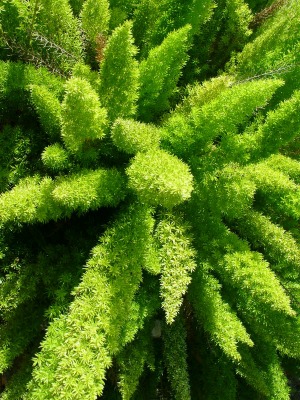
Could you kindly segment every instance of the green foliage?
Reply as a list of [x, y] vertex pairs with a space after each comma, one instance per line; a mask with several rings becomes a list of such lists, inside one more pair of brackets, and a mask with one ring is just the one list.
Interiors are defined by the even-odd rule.
[[[261, 378], [262, 392], [264, 392], [266, 398], [287, 400], [290, 399], [290, 389], [288, 385], [287, 379], [282, 368], [277, 354], [272, 345], [266, 343], [259, 346], [255, 349], [253, 349], [253, 357], [250, 353], [244, 357], [250, 361], [250, 362], [248, 367], [242, 366], [238, 369], [242, 377], [246, 371], [252, 373], [252, 379], [255, 378], [255, 374], [260, 374]], [[258, 370], [256, 366], [260, 366]], [[251, 367], [252, 371], [249, 371]]]
[[31, 375], [31, 360], [29, 354], [28, 356], [22, 360], [21, 364], [16, 372], [7, 385], [4, 391], [1, 395], [1, 399], [6, 400], [21, 400], [26, 392], [26, 385], [30, 379]]
[[193, 107], [197, 106], [199, 107], [208, 102], [214, 100], [221, 92], [233, 85], [233, 77], [225, 75], [221, 75], [221, 76], [213, 78], [211, 80], [200, 83], [195, 83], [187, 87], [187, 94], [183, 101], [176, 106], [176, 112], [181, 113], [188, 115]]
[[100, 73], [101, 83], [99, 92], [101, 100], [104, 106], [108, 108], [108, 114], [110, 121], [114, 121], [117, 117], [124, 118], [134, 117], [136, 110], [136, 102], [138, 98], [139, 78], [138, 64], [134, 57], [137, 53], [137, 49], [134, 45], [131, 30], [132, 23], [128, 21], [114, 30], [104, 50], [104, 59], [101, 64]]
[[285, 101], [281, 102], [277, 108], [269, 112], [266, 116], [264, 123], [259, 124], [259, 127], [254, 124], [249, 126], [240, 137], [235, 136], [227, 137], [222, 143], [226, 152], [230, 149], [233, 159], [239, 160], [241, 152], [246, 153], [245, 161], [257, 160], [259, 158], [268, 156], [279, 151], [280, 147], [285, 145], [293, 140], [299, 133], [299, 115], [298, 111], [299, 105], [299, 91], [295, 91], [292, 97]]
[[199, 184], [199, 196], [206, 199], [207, 201], [214, 202], [215, 209], [215, 213], [223, 214], [228, 217], [233, 216], [243, 216], [246, 211], [251, 208], [256, 190], [256, 184], [245, 174], [243, 169], [236, 164], [228, 164], [221, 170], [216, 170], [213, 175], [205, 176], [201, 186]]
[[120, 200], [124, 198], [124, 177], [116, 170], [110, 170], [100, 169], [95, 171], [83, 170], [79, 173], [59, 178], [55, 181], [48, 177], [42, 179], [37, 176], [30, 178], [24, 178], [10, 191], [3, 193], [0, 197], [0, 219], [1, 223], [14, 222], [30, 223], [35, 221], [44, 222], [51, 220], [56, 220], [61, 217], [67, 215], [76, 210], [80, 212], [84, 212], [90, 209], [96, 209], [101, 206], [116, 205]]
[[247, 3], [251, 9], [251, 10], [256, 11], [260, 11], [260, 9], [263, 9], [268, 4], [268, 0], [247, 0]]
[[282, 172], [289, 176], [292, 180], [298, 184], [299, 184], [299, 174], [300, 176], [299, 164], [297, 161], [281, 154], [274, 154], [265, 160], [266, 165], [271, 166], [273, 168]]
[[17, 308], [18, 309], [3, 321], [1, 328], [1, 340], [0, 363], [0, 373], [3, 373], [7, 368], [12, 366], [14, 359], [22, 354], [36, 333], [38, 327], [42, 321], [41, 309], [35, 310], [35, 302], [30, 302], [25, 305], [23, 305]]
[[89, 40], [94, 44], [95, 44], [97, 36], [101, 34], [106, 33], [108, 29], [109, 20], [110, 16], [109, 9], [109, 4], [107, 0], [86, 0], [84, 3], [80, 14], [82, 22], [82, 26]]
[[188, 235], [188, 227], [183, 222], [180, 217], [177, 217], [171, 214], [167, 214], [162, 219], [157, 226], [156, 235], [160, 245], [159, 252], [161, 267], [161, 288], [162, 306], [165, 312], [167, 324], [170, 324], [174, 321], [179, 311], [182, 302], [182, 298], [186, 291], [191, 279], [190, 274], [197, 267], [194, 259], [195, 253], [191, 245], [191, 239]]
[[151, 205], [161, 205], [167, 208], [171, 208], [190, 198], [193, 187], [193, 178], [189, 170], [188, 166], [176, 157], [169, 154], [162, 150], [154, 149], [144, 153], [138, 153], [134, 158], [131, 164], [126, 171], [129, 178], [128, 186], [136, 192], [141, 200]]
[[132, 120], [117, 119], [114, 124], [111, 131], [111, 136], [114, 143], [119, 149], [129, 154], [135, 154], [139, 152], [144, 152], [150, 150], [159, 146], [160, 134], [160, 130], [156, 127], [149, 124], [142, 123]]
[[[14, 127], [18, 121], [22, 124], [22, 128], [32, 127], [35, 116], [32, 116], [32, 110], [28, 108], [28, 98], [30, 94], [30, 89], [31, 85], [43, 86], [42, 91], [45, 87], [55, 96], [60, 96], [63, 89], [63, 81], [58, 77], [49, 73], [46, 69], [42, 68], [37, 69], [31, 65], [26, 65], [22, 63], [6, 62], [1, 61], [0, 64], [1, 75], [0, 82], [0, 95], [1, 109], [0, 114], [6, 123], [11, 123]], [[45, 103], [47, 104], [50, 102], [45, 99]]]
[[1, 1], [1, 11], [0, 16], [1, 20], [1, 41], [5, 40], [6, 36], [12, 36], [17, 34], [18, 39], [22, 40], [21, 35], [18, 28], [25, 24], [28, 16], [28, 10], [25, 4], [22, 1], [15, 0], [11, 1]]
[[290, 233], [285, 231], [283, 228], [274, 224], [265, 216], [254, 211], [250, 211], [245, 213], [242, 220], [237, 221], [238, 231], [255, 245], [257, 249], [262, 249], [266, 256], [274, 263], [275, 263], [276, 269], [283, 272], [286, 271], [294, 277], [298, 277], [299, 273], [299, 269], [300, 251], [297, 243]]
[[272, 309], [286, 313], [288, 315], [294, 316], [295, 312], [291, 309], [290, 300], [284, 291], [274, 273], [269, 269], [268, 264], [263, 260], [261, 255], [253, 252], [251, 253], [240, 253], [236, 252], [225, 256], [224, 259], [218, 268], [222, 268], [222, 275], [225, 283], [229, 278], [231, 285], [242, 292], [241, 296], [247, 297], [247, 290], [251, 291], [252, 301], [263, 302], [265, 306], [270, 305]]
[[32, 152], [31, 141], [30, 137], [18, 127], [12, 127], [8, 125], [3, 128], [0, 136], [2, 152], [0, 158], [2, 167], [0, 172], [1, 192], [9, 188], [11, 184], [16, 184], [19, 180], [27, 175], [30, 170], [29, 162], [28, 162]]
[[181, 70], [185, 64], [188, 58], [186, 53], [189, 47], [188, 36], [191, 29], [191, 25], [187, 25], [177, 31], [171, 32], [164, 40], [161, 45], [152, 49], [147, 58], [140, 63], [140, 85], [139, 114], [142, 119], [146, 121], [152, 120], [160, 113], [169, 108], [169, 98], [175, 92], [177, 83], [181, 73]]
[[220, 293], [221, 285], [209, 272], [207, 265], [200, 265], [190, 291], [191, 300], [197, 317], [200, 323], [203, 327], [211, 336], [214, 341], [224, 352], [227, 356], [235, 361], [243, 359], [238, 348], [238, 344], [243, 343], [253, 347], [253, 343], [246, 330], [237, 316], [228, 303], [224, 302]]
[[21, 180], [13, 189], [2, 194], [0, 198], [0, 217], [1, 223], [14, 222], [22, 222], [29, 223], [35, 221], [43, 222], [53, 218], [56, 219], [61, 215], [61, 210], [57, 209], [53, 206], [53, 202], [49, 202], [49, 195], [53, 188], [53, 182], [51, 178], [41, 178], [37, 176], [33, 177], [28, 177]]
[[147, 55], [151, 49], [159, 45], [168, 34], [173, 31], [182, 28], [185, 24], [190, 24], [193, 33], [197, 32], [202, 24], [210, 15], [213, 4], [211, 0], [189, 0], [184, 3], [179, 3], [173, 0], [164, 0], [160, 2], [142, 0], [137, 6], [134, 12], [134, 23], [133, 30], [139, 47], [143, 56]]
[[[94, 249], [81, 282], [74, 292], [75, 298], [67, 316], [62, 316], [53, 322], [43, 343], [42, 351], [35, 362], [39, 367], [34, 376], [35, 384], [32, 384], [29, 393], [36, 398], [48, 398], [67, 399], [78, 398], [89, 399], [101, 393], [104, 385], [105, 370], [111, 363], [111, 355], [119, 352], [122, 345], [133, 339], [130, 323], [131, 315], [130, 311], [133, 305], [133, 298], [142, 279], [142, 268], [149, 238], [153, 228], [153, 220], [149, 209], [137, 205], [129, 210], [102, 236], [101, 241]], [[66, 357], [59, 357], [63, 351]], [[46, 365], [43, 360], [48, 360]]]
[[61, 108], [59, 100], [55, 96], [54, 94], [49, 91], [46, 87], [34, 85], [30, 85], [32, 102], [39, 116], [41, 124], [45, 131], [51, 138], [55, 138], [59, 137], [60, 133], [61, 112]]
[[184, 399], [186, 400], [191, 399], [188, 372], [186, 337], [186, 331], [183, 320], [180, 316], [172, 325], [167, 326], [163, 336], [165, 351], [165, 360], [168, 376], [174, 396], [176, 400]]
[[240, 51], [250, 38], [252, 33], [248, 26], [253, 17], [246, 1], [240, 0], [216, 0], [213, 5], [213, 11], [210, 16], [201, 25], [194, 38], [195, 47], [191, 51], [192, 56], [186, 72], [190, 80], [202, 80], [207, 79], [218, 74], [225, 64], [235, 52]]
[[80, 34], [77, 20], [73, 17], [70, 5], [68, 0], [55, 0], [50, 2], [47, 0], [30, 0], [29, 5], [31, 16], [31, 27], [36, 31], [36, 35], [31, 34], [36, 41], [38, 45], [44, 44], [45, 48], [41, 53], [41, 57], [44, 57], [47, 52], [51, 54], [53, 50], [53, 54], [55, 60], [58, 54], [61, 59], [60, 63], [63, 70], [67, 70], [77, 61], [81, 58], [82, 50], [82, 44], [80, 40]]
[[268, 155], [279, 150], [279, 148], [292, 140], [299, 132], [299, 116], [298, 112], [300, 99], [300, 91], [295, 91], [293, 95], [290, 99], [279, 104], [279, 107], [274, 111], [268, 113], [265, 123], [257, 135], [257, 139], [261, 141], [261, 148], [266, 149], [264, 154]]
[[[201, 362], [203, 366], [201, 370], [194, 371], [195, 379], [198, 379], [198, 384], [194, 383], [196, 388], [194, 395], [201, 399], [214, 400], [232, 400], [237, 398], [241, 398], [237, 392], [237, 381], [235, 373], [232, 367], [232, 363], [227, 360], [213, 344], [214, 343], [209, 342], [209, 347], [201, 349]], [[255, 398], [255, 393], [252, 398]], [[248, 387], [248, 393], [250, 388]]]
[[299, 29], [300, 7], [297, 1], [189, 0], [136, 1], [130, 0], [1, 0], [0, 6], [0, 398], [8, 400], [69, 400], [111, 399], [288, 400], [298, 375], [300, 352], [299, 220], [300, 216], [299, 112], [300, 106], [299, 67]]
[[70, 210], [79, 210], [80, 212], [84, 212], [90, 209], [96, 209], [101, 206], [114, 206], [118, 204], [120, 200], [124, 198], [124, 178], [121, 173], [115, 169], [109, 170], [103, 169], [99, 169], [94, 171], [82, 170], [78, 173], [57, 179], [55, 187], [52, 193], [53, 200], [63, 208], [65, 207]]
[[43, 65], [48, 67], [53, 71], [63, 74], [68, 74], [72, 65], [82, 57], [82, 45], [77, 21], [73, 16], [68, 0], [55, 0], [51, 2], [47, 0], [31, 0], [27, 2], [16, 0], [12, 2], [8, 1], [2, 1], [0, 21], [1, 27], [1, 39], [2, 43], [6, 48], [6, 57], [11, 52], [16, 55], [25, 62], [31, 62], [38, 66]]
[[85, 1], [86, 0], [69, 0], [69, 3], [75, 16], [77, 16], [79, 15], [83, 5]]
[[69, 151], [73, 153], [80, 153], [89, 142], [94, 140], [103, 138], [105, 132], [104, 132], [107, 122], [107, 114], [106, 109], [102, 108], [97, 94], [92, 88], [88, 82], [79, 78], [71, 78], [66, 84], [66, 94], [62, 103], [61, 120], [62, 127], [61, 132], [64, 143]]
[[251, 77], [264, 75], [284, 77], [286, 84], [279, 95], [276, 99], [278, 101], [289, 97], [295, 89], [299, 88], [298, 81], [299, 83], [299, 31], [297, 21], [297, 16], [299, 12], [299, 3], [294, 0], [290, 1], [282, 2], [281, 6], [274, 8], [265, 22], [258, 30], [253, 41], [246, 44], [242, 52], [235, 58], [231, 64], [231, 71], [236, 73], [239, 79], [251, 78]]
[[45, 149], [42, 154], [42, 160], [45, 166], [51, 170], [58, 171], [66, 169], [68, 166], [68, 154], [66, 150], [58, 143], [56, 143], [45, 148]]
[[120, 367], [120, 390], [122, 394], [122, 399], [126, 400], [132, 398], [132, 396], [135, 392], [138, 386], [140, 378], [146, 365], [151, 369], [155, 368], [153, 364], [153, 345], [151, 342], [151, 338], [147, 329], [144, 329], [135, 340], [128, 345], [118, 356], [118, 364]]
[[173, 150], [178, 154], [182, 154], [193, 151], [200, 153], [210, 148], [212, 143], [219, 135], [239, 137], [237, 134], [239, 129], [249, 120], [256, 108], [265, 105], [276, 89], [282, 85], [282, 81], [276, 80], [258, 81], [248, 82], [225, 89], [215, 98], [210, 101], [206, 100], [205, 104], [198, 106], [198, 102], [191, 109], [187, 116], [179, 112], [174, 112], [166, 122], [166, 129], [165, 140], [171, 144]]
[[255, 183], [257, 188], [257, 203], [268, 212], [272, 214], [272, 209], [276, 210], [284, 215], [290, 216], [298, 219], [300, 214], [299, 193], [299, 187], [284, 174], [278, 171], [272, 169], [262, 163], [263, 164], [251, 164], [245, 169]]
[[[299, 4], [295, 1], [285, 3], [279, 11], [277, 15], [266, 21], [266, 25], [261, 27], [254, 41], [247, 44], [238, 58], [239, 68], [238, 70], [240, 75], [246, 75], [251, 76], [255, 74], [278, 68], [278, 67], [287, 65], [291, 62], [297, 62], [297, 52], [295, 50], [299, 44], [298, 43], [299, 35], [294, 17], [297, 13], [299, 9]], [[264, 57], [261, 57], [262, 52], [264, 52]]]

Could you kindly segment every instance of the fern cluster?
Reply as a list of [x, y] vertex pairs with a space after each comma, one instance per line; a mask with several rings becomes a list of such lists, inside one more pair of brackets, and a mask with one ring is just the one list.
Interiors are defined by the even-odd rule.
[[257, 24], [263, 1], [225, 0], [152, 1], [112, 0], [0, 0], [0, 340], [0, 398], [4, 400], [69, 400], [118, 399], [289, 400], [300, 365], [300, 249], [299, 245], [300, 191], [299, 135], [300, 131], [299, 31], [300, 5], [296, 0], [282, 2], [266, 9], [264, 23]]

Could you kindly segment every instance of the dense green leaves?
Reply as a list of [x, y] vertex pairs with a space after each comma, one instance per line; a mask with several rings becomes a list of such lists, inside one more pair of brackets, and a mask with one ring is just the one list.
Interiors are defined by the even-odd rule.
[[177, 112], [173, 113], [166, 123], [166, 132], [165, 139], [169, 142], [176, 153], [180, 154], [193, 151], [199, 154], [210, 148], [212, 141], [220, 137], [235, 135], [234, 137], [237, 141], [239, 137], [235, 138], [239, 128], [244, 125], [254, 112], [256, 108], [261, 107], [266, 104], [277, 88], [281, 86], [282, 82], [278, 80], [258, 81], [248, 82], [228, 88], [225, 87], [215, 98], [205, 98], [205, 104], [196, 102], [187, 115]]
[[128, 184], [131, 189], [135, 190], [141, 200], [151, 205], [161, 205], [167, 208], [171, 208], [190, 198], [193, 187], [193, 178], [189, 170], [188, 166], [176, 157], [162, 150], [158, 150], [154, 149], [144, 153], [138, 153], [133, 160], [126, 172], [129, 178]]
[[300, 215], [299, 112], [299, 27], [300, 9], [298, 1], [190, 0], [135, 1], [131, 0], [0, 0], [0, 398], [5, 400], [175, 399], [224, 400], [289, 400], [299, 367], [300, 349], [299, 219]]
[[258, 248], [262, 248], [267, 257], [273, 262], [275, 263], [275, 269], [288, 271], [293, 276], [298, 277], [299, 273], [299, 268], [300, 250], [295, 240], [289, 232], [287, 232], [282, 228], [272, 223], [269, 218], [251, 210], [249, 213], [245, 213], [242, 220], [237, 221], [238, 230], [241, 234], [250, 240]]
[[193, 282], [190, 293], [192, 303], [199, 321], [207, 332], [211, 335], [213, 340], [219, 345], [226, 355], [236, 361], [241, 360], [241, 354], [239, 353], [238, 346], [239, 343], [245, 343], [250, 346], [254, 345], [246, 330], [237, 316], [227, 303], [223, 300], [220, 292], [221, 285], [209, 272], [206, 265], [201, 265], [201, 270], [197, 271], [197, 274]]
[[51, 170], [57, 171], [65, 169], [68, 167], [68, 154], [66, 150], [58, 143], [56, 143], [47, 147], [46, 147], [42, 154], [42, 160], [45, 166], [49, 168]]
[[108, 108], [108, 115], [110, 120], [113, 121], [117, 118], [126, 118], [134, 116], [136, 111], [136, 102], [138, 98], [139, 78], [138, 64], [134, 57], [138, 51], [133, 43], [131, 31], [131, 23], [128, 21], [121, 26], [115, 29], [106, 46], [104, 52], [104, 59], [101, 64], [100, 73], [101, 82], [100, 89], [100, 97], [104, 106]]
[[184, 295], [191, 280], [190, 274], [197, 267], [194, 259], [195, 253], [191, 245], [191, 239], [188, 234], [188, 226], [184, 224], [182, 220], [179, 216], [175, 216], [171, 214], [167, 214], [159, 223], [156, 232], [157, 239], [160, 245], [159, 255], [162, 268], [161, 273], [161, 296], [163, 300], [162, 306], [166, 314], [166, 320], [169, 324], [173, 322], [179, 310]]
[[299, 54], [297, 50], [299, 45], [299, 32], [297, 28], [297, 23], [295, 17], [299, 11], [299, 5], [297, 1], [293, 0], [282, 4], [282, 7], [274, 7], [274, 10], [270, 10], [270, 17], [260, 29], [254, 41], [247, 44], [237, 58], [238, 62], [238, 67], [237, 72], [239, 76], [248, 77], [259, 74], [268, 73], [279, 74], [283, 73], [288, 79], [288, 84], [293, 75], [288, 72], [293, 70], [294, 75], [298, 76], [297, 68], [297, 64], [299, 60]]
[[222, 275], [225, 282], [230, 279], [230, 283], [236, 288], [241, 291], [241, 296], [249, 296], [248, 291], [251, 291], [252, 301], [262, 302], [271, 306], [272, 310], [276, 310], [284, 312], [289, 315], [294, 316], [295, 312], [291, 309], [290, 300], [284, 291], [279, 282], [276, 278], [274, 273], [268, 268], [268, 264], [262, 260], [261, 254], [253, 253], [248, 253], [235, 253], [226, 255], [218, 268], [222, 268]]
[[186, 339], [186, 332], [183, 319], [179, 317], [171, 326], [167, 326], [164, 336], [165, 360], [167, 370], [168, 378], [170, 382], [173, 394], [176, 400], [184, 399], [186, 400], [191, 399], [188, 373]]
[[295, 91], [292, 97], [287, 100], [280, 103], [278, 107], [267, 114], [265, 121], [258, 126], [255, 123], [247, 128], [241, 136], [231, 136], [225, 140], [222, 144], [226, 150], [230, 149], [234, 158], [238, 160], [242, 153], [245, 153], [245, 161], [251, 161], [256, 160], [262, 157], [266, 157], [279, 150], [279, 148], [292, 141], [299, 133], [299, 91]]
[[32, 102], [39, 116], [41, 124], [45, 131], [51, 138], [55, 138], [59, 137], [60, 132], [61, 112], [61, 108], [59, 100], [44, 86], [33, 85], [29, 88], [31, 89], [31, 94]]
[[57, 179], [55, 182], [49, 177], [41, 179], [39, 177], [25, 178], [9, 192], [4, 193], [0, 198], [0, 217], [1, 223], [12, 222], [20, 222], [31, 223], [36, 221], [45, 222], [53, 219], [56, 220], [62, 216], [69, 215], [74, 209], [83, 212], [89, 209], [96, 209], [101, 206], [116, 205], [124, 196], [124, 177], [116, 170], [106, 170], [100, 169], [95, 171], [83, 170], [79, 173]]
[[88, 0], [84, 2], [81, 13], [82, 26], [88, 38], [91, 42], [95, 44], [98, 36], [104, 33], [108, 30], [109, 18], [110, 18], [109, 9], [109, 4], [107, 0], [94, 0], [92, 1]]
[[[139, 380], [145, 368], [146, 364], [150, 369], [154, 370], [154, 359], [152, 338], [149, 334], [148, 329], [144, 329], [134, 341], [128, 345], [124, 351], [118, 356], [118, 363], [120, 367], [120, 380], [119, 384], [121, 393], [124, 400], [130, 399], [135, 392], [139, 384]], [[146, 328], [150, 328], [147, 325]]]
[[89, 209], [95, 209], [102, 206], [116, 205], [124, 196], [124, 178], [116, 169], [109, 170], [99, 169], [94, 171], [83, 170], [79, 173], [57, 180], [57, 183], [52, 193], [53, 198], [59, 205], [71, 210], [87, 211]]
[[49, 200], [49, 195], [53, 188], [53, 182], [51, 178], [45, 178], [41, 180], [38, 176], [30, 178], [25, 178], [16, 186], [12, 190], [1, 195], [0, 204], [0, 215], [1, 223], [12, 222], [22, 222], [31, 223], [35, 221], [45, 221], [52, 217], [52, 218], [57, 219], [57, 217], [61, 215], [61, 210], [53, 208], [53, 204]]
[[[132, 326], [132, 315], [131, 310], [134, 305], [133, 298], [142, 279], [142, 268], [148, 247], [147, 244], [153, 228], [153, 222], [150, 211], [144, 207], [136, 206], [125, 212], [121, 219], [104, 234], [99, 245], [94, 248], [81, 283], [74, 291], [75, 299], [72, 304], [68, 315], [54, 321], [43, 344], [43, 348], [36, 361], [39, 367], [35, 374], [36, 385], [31, 385], [31, 394], [37, 398], [48, 398], [67, 399], [78, 398], [89, 399], [101, 393], [103, 389], [105, 370], [111, 363], [111, 355], [119, 352], [121, 346], [132, 340], [139, 325], [139, 320]], [[55, 354], [50, 350], [55, 347]], [[61, 358], [62, 352], [66, 356]], [[90, 370], [87, 375], [86, 369]]]
[[71, 78], [66, 85], [66, 94], [62, 106], [62, 138], [67, 148], [74, 153], [84, 150], [84, 146], [90, 141], [103, 138], [104, 134], [104, 129], [107, 123], [107, 114], [106, 110], [102, 108], [98, 96], [87, 81], [79, 78]]
[[143, 0], [135, 7], [134, 18], [134, 24], [133, 29], [138, 44], [141, 50], [142, 56], [146, 56], [151, 49], [161, 44], [164, 39], [169, 33], [182, 27], [187, 24], [191, 24], [191, 29], [193, 33], [197, 32], [203, 23], [210, 15], [213, 5], [212, 0], [189, 0], [182, 4], [172, 0], [164, 0], [159, 2]]
[[187, 51], [189, 47], [188, 35], [191, 28], [190, 25], [189, 24], [177, 31], [171, 32], [165, 39], [161, 45], [151, 50], [147, 58], [140, 63], [140, 86], [139, 115], [143, 120], [147, 121], [151, 120], [160, 113], [169, 108], [169, 98], [175, 92], [177, 83], [181, 73], [181, 71], [187, 60]]
[[112, 139], [115, 145], [121, 150], [129, 154], [135, 154], [138, 152], [144, 152], [150, 150], [159, 146], [160, 134], [160, 130], [156, 127], [152, 125], [138, 122], [131, 120], [117, 119], [112, 128], [111, 133]]

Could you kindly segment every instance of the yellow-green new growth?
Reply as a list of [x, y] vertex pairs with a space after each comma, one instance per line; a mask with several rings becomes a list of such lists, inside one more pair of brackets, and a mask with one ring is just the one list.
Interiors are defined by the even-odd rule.
[[183, 222], [181, 217], [169, 213], [164, 215], [159, 223], [155, 234], [160, 247], [159, 252], [161, 267], [161, 277], [160, 282], [161, 288], [162, 306], [166, 315], [166, 320], [168, 324], [173, 323], [178, 313], [189, 284], [191, 281], [191, 273], [195, 270], [196, 266], [195, 257], [196, 253], [192, 246], [192, 242], [188, 232], [190, 228]]
[[160, 135], [160, 129], [151, 124], [147, 124], [132, 120], [127, 120], [118, 118], [114, 124], [111, 131], [111, 136], [114, 143], [119, 149], [129, 154], [135, 154], [139, 152], [144, 152], [159, 147]]
[[67, 149], [72, 153], [77, 153], [84, 150], [84, 146], [97, 139], [102, 139], [105, 134], [105, 130], [107, 123], [107, 111], [102, 107], [98, 96], [89, 83], [81, 78], [71, 78], [66, 84], [66, 93], [62, 105], [62, 114], [61, 118], [62, 128], [61, 132], [62, 138]]
[[136, 192], [141, 201], [151, 205], [161, 205], [167, 208], [171, 208], [182, 203], [190, 198], [193, 188], [193, 177], [188, 166], [176, 157], [162, 150], [154, 149], [144, 153], [138, 153], [134, 158], [126, 171], [129, 178], [128, 186]]
[[101, 80], [99, 92], [102, 104], [107, 107], [109, 120], [112, 122], [117, 118], [129, 118], [134, 116], [136, 112], [136, 103], [138, 99], [139, 79], [138, 62], [134, 59], [137, 53], [137, 49], [134, 45], [131, 31], [132, 27], [132, 22], [126, 21], [123, 25], [116, 28], [109, 39], [104, 51], [104, 58], [100, 68], [100, 78]]
[[107, 0], [88, 0], [84, 2], [80, 15], [82, 22], [82, 26], [89, 40], [95, 45], [97, 37], [98, 36], [107, 32], [110, 18], [109, 3]]

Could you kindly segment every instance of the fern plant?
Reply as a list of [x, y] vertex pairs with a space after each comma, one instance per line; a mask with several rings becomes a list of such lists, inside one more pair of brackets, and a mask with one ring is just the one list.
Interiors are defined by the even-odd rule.
[[258, 9], [260, 2], [238, 0], [213, 1], [134, 1], [0, 0], [0, 7], [0, 305], [0, 398], [6, 400], [176, 399], [289, 400], [300, 365], [300, 297], [299, 268], [300, 168], [299, 157], [300, 111], [298, 1], [283, 2], [255, 32], [250, 30], [251, 8]]

